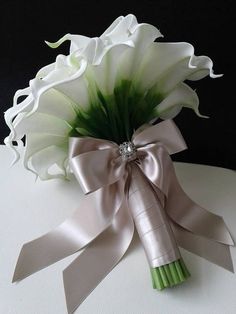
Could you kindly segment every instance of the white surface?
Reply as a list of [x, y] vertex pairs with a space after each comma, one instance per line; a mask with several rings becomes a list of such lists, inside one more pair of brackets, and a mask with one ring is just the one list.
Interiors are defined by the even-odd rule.
[[[10, 168], [11, 154], [4, 146], [0, 146], [0, 290], [0, 314], [66, 314], [66, 309], [62, 278], [62, 271], [78, 254], [69, 257], [35, 274], [16, 284], [12, 284], [11, 280], [18, 254], [22, 244], [31, 240], [47, 232], [67, 218], [78, 206], [82, 195], [78, 185], [75, 181], [65, 182], [57, 180], [44, 182], [36, 181], [34, 175], [26, 171], [20, 163]], [[196, 314], [236, 314], [236, 275], [210, 263], [199, 257], [182, 250], [183, 257], [192, 275], [187, 282], [177, 287], [159, 292], [152, 289], [149, 268], [137, 236], [123, 259], [84, 302], [75, 313], [82, 314]], [[183, 187], [188, 194], [201, 205], [223, 216], [235, 240], [236, 237], [236, 172], [220, 168], [189, 164], [175, 163], [178, 176]], [[236, 266], [236, 249], [232, 248], [231, 252]]]

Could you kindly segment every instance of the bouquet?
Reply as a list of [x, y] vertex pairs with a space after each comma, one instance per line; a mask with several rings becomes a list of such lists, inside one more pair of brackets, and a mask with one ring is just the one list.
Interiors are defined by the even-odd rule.
[[197, 115], [201, 116], [198, 109], [199, 103], [197, 94], [183, 81], [188, 80], [199, 80], [208, 75], [213, 78], [220, 76], [213, 73], [213, 64], [210, 58], [203, 56], [195, 56], [193, 46], [185, 42], [175, 43], [156, 42], [162, 35], [156, 27], [146, 23], [138, 24], [135, 15], [130, 15], [118, 17], [100, 37], [91, 38], [80, 35], [67, 34], [55, 43], [46, 43], [55, 49], [65, 41], [71, 41], [69, 55], [58, 55], [55, 62], [42, 68], [26, 89], [16, 91], [13, 106], [5, 112], [5, 120], [10, 129], [10, 133], [4, 143], [15, 151], [15, 161], [21, 157], [18, 147], [24, 146], [24, 166], [42, 180], [57, 178], [69, 179], [71, 173], [76, 177], [86, 195], [75, 214], [51, 232], [23, 245], [15, 270], [13, 281], [17, 281], [81, 249], [86, 248], [63, 273], [68, 312], [73, 312], [79, 305], [124, 255], [132, 239], [135, 225], [145, 251], [150, 268], [153, 288], [161, 290], [184, 282], [190, 275], [179, 251], [180, 246], [213, 262], [233, 272], [233, 267], [229, 249], [233, 241], [222, 218], [211, 213], [193, 202], [184, 192], [180, 186], [176, 177], [170, 155], [186, 149], [186, 145], [178, 129], [172, 120], [185, 107], [193, 109]]

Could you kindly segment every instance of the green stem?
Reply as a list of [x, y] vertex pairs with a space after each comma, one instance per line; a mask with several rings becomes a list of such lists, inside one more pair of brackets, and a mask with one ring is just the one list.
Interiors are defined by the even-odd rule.
[[190, 276], [190, 274], [182, 258], [180, 258], [180, 259], [165, 265], [159, 267], [153, 268], [151, 268], [151, 273], [153, 288], [158, 290], [162, 290], [165, 288], [174, 286], [183, 282]]

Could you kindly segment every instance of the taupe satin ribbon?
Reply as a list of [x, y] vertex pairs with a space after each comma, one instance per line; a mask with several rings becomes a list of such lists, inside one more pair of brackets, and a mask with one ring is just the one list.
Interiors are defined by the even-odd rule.
[[[132, 140], [137, 149], [137, 159], [132, 161], [126, 161], [119, 155], [119, 146], [115, 143], [104, 140], [92, 138], [70, 138], [69, 157], [72, 170], [86, 195], [79, 208], [74, 215], [52, 231], [41, 237], [23, 245], [16, 266], [13, 281], [21, 280], [35, 272], [52, 264], [65, 257], [85, 248], [83, 252], [64, 270], [63, 275], [68, 312], [72, 313], [110, 271], [122, 257], [128, 248], [133, 236], [134, 222], [140, 235], [151, 267], [156, 267], [170, 262], [179, 257], [179, 252], [175, 242], [175, 238], [180, 246], [215, 263], [233, 272], [233, 266], [229, 246], [234, 244], [229, 232], [222, 218], [210, 212], [196, 204], [184, 193], [177, 180], [172, 162], [169, 155], [185, 149], [186, 146], [180, 132], [172, 120], [166, 120], [154, 126], [145, 126], [136, 131]], [[149, 198], [145, 198], [145, 193], [141, 193], [142, 189], [147, 191], [148, 185], [156, 197], [148, 207]], [[153, 201], [163, 210], [158, 219], [154, 218]], [[134, 199], [133, 195], [136, 191], [140, 192]], [[137, 196], [141, 196], [142, 202], [137, 201]], [[165, 232], [170, 239], [163, 238]], [[144, 236], [150, 231], [151, 237]], [[174, 238], [170, 233], [174, 232]], [[144, 207], [142, 212], [141, 203]]]

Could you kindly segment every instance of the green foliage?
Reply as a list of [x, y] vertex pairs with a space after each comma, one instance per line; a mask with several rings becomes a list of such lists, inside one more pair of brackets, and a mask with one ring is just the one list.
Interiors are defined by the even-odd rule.
[[73, 136], [88, 136], [110, 140], [119, 144], [125, 141], [129, 141], [131, 138], [134, 131], [143, 124], [158, 116], [155, 110], [156, 107], [163, 99], [161, 95], [151, 89], [144, 93], [137, 90], [132, 82], [124, 79], [120, 84], [116, 86], [112, 95], [105, 95], [96, 87], [96, 97], [91, 97], [89, 108], [85, 110], [84, 109], [80, 109], [77, 114], [77, 118], [73, 130], [70, 135]]

